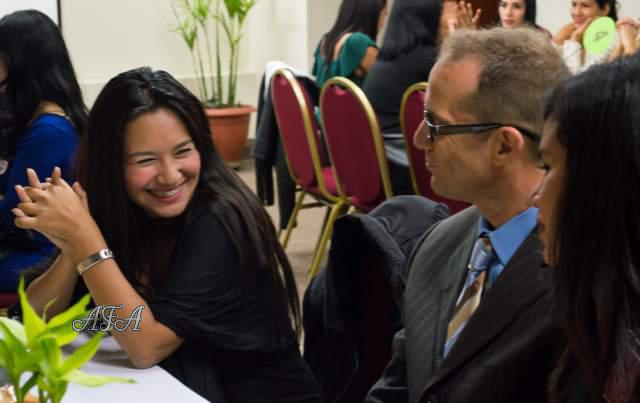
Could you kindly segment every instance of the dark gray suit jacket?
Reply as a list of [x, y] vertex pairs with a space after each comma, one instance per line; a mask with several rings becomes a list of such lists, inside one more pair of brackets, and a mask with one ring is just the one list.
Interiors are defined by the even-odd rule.
[[541, 243], [534, 232], [524, 241], [490, 289], [485, 291], [481, 303], [447, 357], [442, 359], [448, 324], [466, 274], [466, 268], [477, 233], [479, 214], [477, 208], [471, 207], [433, 226], [417, 244], [412, 259], [405, 293], [404, 320], [405, 328], [394, 336], [393, 356], [382, 377], [370, 391], [367, 402], [374, 403], [428, 402], [469, 403], [529, 402], [538, 403], [546, 401], [546, 383], [562, 345], [560, 328], [553, 326], [550, 314], [549, 269], [543, 267]]

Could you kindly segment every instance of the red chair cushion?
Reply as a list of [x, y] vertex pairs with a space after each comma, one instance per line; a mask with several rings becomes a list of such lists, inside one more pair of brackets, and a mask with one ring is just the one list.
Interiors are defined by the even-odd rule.
[[275, 75], [271, 84], [272, 97], [274, 109], [278, 124], [279, 131], [285, 152], [291, 168], [301, 187], [314, 186], [316, 181], [310, 148], [304, 123], [304, 114], [310, 117], [314, 133], [318, 133], [310, 99], [303, 86], [298, 85], [305, 98], [304, 110], [301, 106], [290, 82], [283, 75]]
[[[331, 194], [338, 197], [339, 193], [337, 189], [336, 181], [331, 167], [323, 167], [322, 172], [327, 191]], [[322, 197], [319, 187], [315, 186], [309, 187], [303, 189], [317, 196]]]
[[18, 302], [19, 298], [17, 293], [0, 293], [0, 308], [7, 308], [12, 305]]
[[372, 129], [364, 109], [360, 102], [354, 94], [335, 85], [326, 88], [321, 106], [323, 121], [324, 133], [334, 167], [347, 195], [354, 197], [366, 204], [377, 202], [384, 199], [384, 193], [378, 161], [373, 140]]

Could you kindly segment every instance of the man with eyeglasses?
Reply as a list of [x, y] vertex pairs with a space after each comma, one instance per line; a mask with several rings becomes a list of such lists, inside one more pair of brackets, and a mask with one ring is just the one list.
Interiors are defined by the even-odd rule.
[[446, 198], [468, 202], [475, 205], [431, 227], [418, 243], [411, 258], [403, 305], [404, 328], [394, 338], [392, 358], [380, 380], [374, 386], [366, 400], [371, 403], [437, 402], [442, 403], [545, 402], [547, 385], [562, 338], [558, 327], [553, 325], [549, 299], [549, 269], [543, 267], [541, 244], [536, 235], [536, 210], [529, 207], [530, 198], [543, 173], [537, 166], [537, 147], [543, 124], [543, 95], [569, 73], [562, 60], [544, 35], [530, 29], [499, 29], [456, 32], [443, 43], [438, 60], [431, 72], [426, 96], [424, 121], [415, 133], [414, 145], [425, 151], [425, 163], [431, 174], [431, 186], [436, 193]]

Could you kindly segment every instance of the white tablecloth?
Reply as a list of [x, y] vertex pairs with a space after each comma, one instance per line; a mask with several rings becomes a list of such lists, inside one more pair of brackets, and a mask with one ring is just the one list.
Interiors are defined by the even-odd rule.
[[[136, 380], [137, 384], [109, 384], [95, 388], [70, 383], [62, 403], [127, 403], [131, 402], [168, 403], [179, 403], [206, 402], [206, 400], [186, 387], [164, 370], [157, 366], [147, 369], [135, 369], [130, 363], [125, 354], [112, 337], [103, 339], [99, 352], [81, 368], [89, 374], [115, 376], [128, 378]], [[75, 346], [87, 340], [82, 334], [71, 346]], [[65, 348], [67, 352], [72, 350]]]

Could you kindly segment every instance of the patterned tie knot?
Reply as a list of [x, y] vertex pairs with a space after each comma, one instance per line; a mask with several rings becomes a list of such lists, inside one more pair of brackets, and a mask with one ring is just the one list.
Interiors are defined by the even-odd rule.
[[486, 235], [480, 237], [476, 242], [473, 249], [471, 258], [468, 267], [469, 270], [479, 272], [487, 270], [495, 257], [495, 252], [488, 237]]

